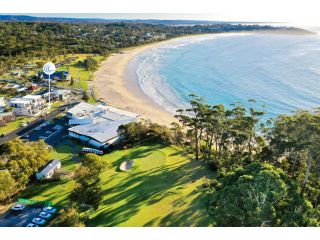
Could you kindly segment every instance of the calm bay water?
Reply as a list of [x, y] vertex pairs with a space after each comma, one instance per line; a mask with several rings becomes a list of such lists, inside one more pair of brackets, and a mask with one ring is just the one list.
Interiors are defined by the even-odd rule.
[[264, 109], [267, 113], [267, 117], [275, 117], [281, 113], [289, 113], [294, 110], [301, 109], [311, 109], [320, 106], [320, 36], [271, 35], [259, 34], [243, 34], [239, 35], [206, 36], [187, 39], [178, 39], [156, 48], [144, 52], [137, 56], [131, 63], [135, 65], [137, 79], [143, 91], [157, 103], [172, 112], [181, 107], [186, 107], [189, 93], [195, 93], [203, 97], [211, 104], [224, 104], [228, 105], [235, 102], [241, 102], [247, 106], [247, 99], [255, 99], [258, 106], [265, 105]]

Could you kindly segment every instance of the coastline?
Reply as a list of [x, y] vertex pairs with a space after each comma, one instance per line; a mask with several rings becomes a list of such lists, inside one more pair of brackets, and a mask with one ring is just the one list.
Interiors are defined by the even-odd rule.
[[[98, 98], [111, 105], [119, 108], [140, 114], [142, 119], [149, 119], [153, 122], [169, 126], [173, 122], [177, 121], [174, 114], [155, 102], [156, 101], [143, 92], [135, 74], [135, 69], [130, 69], [130, 64], [136, 56], [150, 49], [173, 43], [182, 39], [188, 40], [193, 38], [195, 39], [208, 36], [209, 37], [218, 37], [234, 35], [261, 34], [272, 34], [269, 32], [231, 32], [229, 33], [223, 33], [201, 34], [183, 36], [162, 41], [128, 48], [116, 53], [111, 54], [106, 60], [102, 62], [98, 70], [94, 75], [93, 87]], [[275, 34], [280, 34], [280, 32], [276, 32]]]
[[98, 70], [95, 72], [94, 77], [93, 85], [95, 92], [98, 96], [98, 98], [113, 106], [126, 110], [140, 114], [142, 119], [149, 119], [154, 122], [168, 126], [173, 122], [178, 121], [174, 116], [174, 114], [167, 111], [161, 106], [154, 102], [151, 98], [144, 94], [138, 83], [134, 77], [128, 75], [128, 65], [135, 56], [149, 49], [160, 46], [164, 44], [167, 44], [171, 41], [182, 38], [188, 38], [193, 36], [184, 36], [182, 37], [176, 38], [134, 47], [128, 48], [116, 53], [111, 54], [106, 60], [102, 62]]
[[168, 126], [173, 122], [179, 121], [174, 116], [174, 114], [168, 111], [159, 105], [142, 91], [136, 78], [129, 74], [128, 68], [129, 63], [138, 55], [147, 50], [161, 46], [180, 39], [198, 38], [202, 36], [218, 36], [227, 33], [214, 33], [212, 34], [201, 34], [184, 36], [134, 47], [128, 48], [116, 53], [111, 54], [106, 60], [102, 62], [98, 70], [94, 74], [94, 78], [93, 85], [95, 92], [99, 99], [115, 107], [137, 113], [141, 115], [141, 118], [164, 125]]

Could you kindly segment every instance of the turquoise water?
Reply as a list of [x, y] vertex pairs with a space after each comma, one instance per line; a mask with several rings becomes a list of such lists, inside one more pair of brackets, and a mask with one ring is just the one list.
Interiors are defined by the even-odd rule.
[[189, 93], [195, 93], [203, 97], [211, 104], [224, 104], [228, 105], [235, 102], [241, 102], [248, 106], [247, 99], [255, 99], [258, 107], [264, 105], [264, 109], [267, 113], [267, 117], [275, 117], [281, 113], [289, 113], [298, 109], [311, 109], [320, 106], [320, 36], [300, 36], [253, 34], [251, 35], [229, 35], [202, 37], [187, 39], [178, 39], [154, 49], [148, 50], [140, 54], [133, 61], [136, 66], [136, 76], [142, 90], [157, 103], [172, 112], [181, 107], [186, 107]]

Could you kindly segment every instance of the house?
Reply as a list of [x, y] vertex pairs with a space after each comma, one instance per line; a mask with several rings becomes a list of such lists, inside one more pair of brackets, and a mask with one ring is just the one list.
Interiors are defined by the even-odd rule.
[[[56, 89], [58, 90], [51, 91], [50, 98], [51, 101], [59, 101], [57, 100], [63, 101], [71, 97], [71, 95], [72, 91], [67, 89]], [[47, 90], [45, 90], [37, 94], [41, 96], [48, 102], [49, 98], [49, 91]]]
[[47, 109], [46, 101], [39, 95], [26, 95], [26, 96], [19, 98], [12, 98], [9, 102], [9, 106], [13, 108], [14, 108], [13, 114], [17, 115], [26, 116], [36, 116], [40, 115], [43, 111]]
[[[58, 71], [56, 72], [51, 75], [50, 76], [50, 80], [55, 81], [70, 81], [71, 79], [71, 74], [67, 71]], [[46, 74], [42, 72], [38, 74], [38, 77], [42, 78], [46, 83], [49, 79], [49, 75]]]
[[14, 89], [18, 92], [22, 92], [27, 90], [28, 89], [24, 86], [18, 84], [12, 83], [8, 84], [2, 89], [8, 90], [11, 89]]
[[81, 102], [72, 108], [68, 111], [69, 123], [72, 127], [68, 129], [70, 137], [75, 138], [93, 147], [101, 149], [106, 149], [110, 145], [115, 143], [122, 139], [118, 134], [118, 128], [122, 125], [127, 124], [131, 122], [135, 122], [139, 120], [139, 115], [126, 111], [112, 107], [103, 105], [93, 105], [83, 102]]
[[53, 94], [57, 96], [60, 101], [62, 101], [70, 98], [71, 96], [71, 90], [63, 89], [57, 89], [59, 90], [55, 90], [54, 89]]
[[61, 162], [58, 160], [51, 160], [37, 173], [36, 174], [36, 178], [39, 180], [43, 179], [47, 179], [51, 178], [56, 171], [61, 168]]

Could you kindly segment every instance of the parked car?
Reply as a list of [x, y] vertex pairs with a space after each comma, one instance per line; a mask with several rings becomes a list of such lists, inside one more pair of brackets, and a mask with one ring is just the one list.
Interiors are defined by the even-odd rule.
[[19, 126], [24, 127], [28, 126], [28, 124], [27, 123], [23, 123]]
[[39, 227], [37, 224], [33, 223], [29, 223], [26, 227]]
[[44, 213], [45, 212], [49, 212], [47, 213], [53, 214], [57, 212], [57, 209], [49, 206], [50, 207], [47, 207], [43, 208]]
[[42, 225], [46, 223], [46, 220], [42, 218], [38, 217], [37, 217], [33, 219], [32, 222], [33, 223], [37, 224], [38, 225]]
[[38, 131], [41, 130], [41, 126], [37, 127], [34, 129]]
[[39, 215], [39, 217], [46, 219], [49, 219], [52, 215], [50, 213], [46, 212], [41, 212]]
[[15, 204], [15, 205], [11, 207], [11, 210], [16, 212], [20, 212], [24, 210], [25, 209], [25, 205], [21, 204]]

